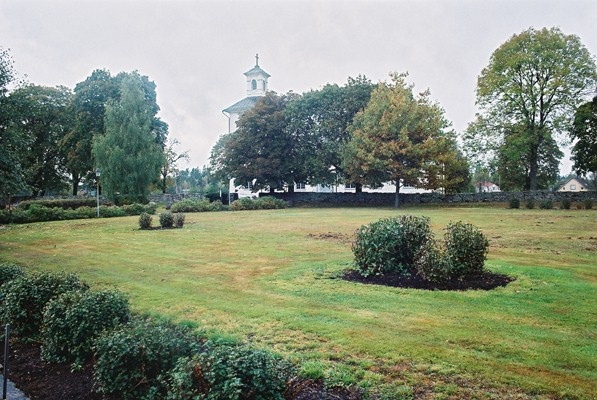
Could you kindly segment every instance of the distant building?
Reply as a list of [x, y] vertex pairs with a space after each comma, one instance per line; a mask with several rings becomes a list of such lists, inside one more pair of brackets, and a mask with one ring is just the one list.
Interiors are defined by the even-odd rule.
[[584, 179], [576, 177], [572, 177], [567, 180], [558, 190], [560, 192], [581, 192], [590, 190], [589, 185]]
[[478, 182], [475, 186], [475, 190], [477, 193], [488, 192], [499, 192], [501, 191], [499, 187], [499, 186], [494, 183], [488, 181], [484, 181], [482, 182]]
[[245, 73], [247, 84], [247, 97], [233, 104], [222, 111], [228, 118], [228, 134], [236, 130], [236, 123], [242, 114], [253, 107], [258, 99], [266, 94], [268, 87], [268, 82], [269, 74], [259, 67], [259, 57], [257, 53], [256, 57], [256, 63], [254, 67]]

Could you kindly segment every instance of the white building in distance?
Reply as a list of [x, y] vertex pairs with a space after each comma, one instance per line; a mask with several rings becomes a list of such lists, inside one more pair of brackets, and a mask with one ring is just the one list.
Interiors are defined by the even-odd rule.
[[[228, 119], [228, 133], [234, 132], [237, 128], [236, 124], [241, 115], [246, 111], [253, 108], [259, 98], [264, 96], [268, 90], [268, 78], [271, 76], [259, 66], [259, 54], [255, 55], [255, 66], [245, 73], [247, 86], [247, 97], [221, 111]], [[329, 192], [354, 193], [356, 190], [355, 186], [338, 182], [332, 185], [318, 185], [314, 186], [306, 184], [303, 182], [295, 182], [294, 187], [294, 192]], [[232, 178], [229, 183], [230, 194], [236, 192], [239, 197], [252, 197], [258, 195], [252, 191], [252, 182], [243, 183], [243, 185], [237, 186]], [[388, 183], [384, 183], [382, 187], [373, 189], [368, 187], [363, 187], [363, 192], [395, 193], [396, 188], [394, 184]], [[425, 193], [432, 191], [409, 186], [402, 186], [399, 193]]]

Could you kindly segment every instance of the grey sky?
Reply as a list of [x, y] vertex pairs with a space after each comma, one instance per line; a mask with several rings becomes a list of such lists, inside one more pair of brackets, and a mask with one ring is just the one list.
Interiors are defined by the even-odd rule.
[[[208, 163], [209, 152], [219, 136], [227, 131], [227, 120], [220, 111], [246, 96], [245, 72], [254, 66], [256, 53], [260, 54], [260, 66], [271, 75], [268, 86], [279, 94], [292, 90], [299, 93], [331, 83], [344, 84], [349, 76], [365, 75], [374, 81], [386, 80], [390, 71], [407, 72], [418, 90], [431, 89], [432, 97], [442, 105], [457, 131], [462, 131], [475, 116], [474, 94], [477, 77], [494, 50], [513, 35], [532, 26], [536, 28], [559, 26], [565, 34], [577, 34], [593, 55], [597, 55], [597, 0], [509, 0], [329, 1], [244, 1], [122, 0], [118, 1], [74, 0], [0, 0], [0, 46], [11, 49], [17, 71], [33, 83], [50, 86], [63, 85], [73, 88], [95, 69], [104, 68], [113, 72], [138, 70], [156, 83], [161, 117], [170, 125], [170, 136], [181, 141], [180, 151], [189, 150], [191, 161], [181, 167], [203, 166]], [[570, 171], [568, 162], [562, 172]]]

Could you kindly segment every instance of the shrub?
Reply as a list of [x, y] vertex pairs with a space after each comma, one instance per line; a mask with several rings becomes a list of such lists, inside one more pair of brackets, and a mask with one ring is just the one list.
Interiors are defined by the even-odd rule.
[[139, 203], [135, 203], [128, 205], [124, 205], [121, 207], [124, 212], [128, 215], [139, 215], [144, 212], [146, 212], [146, 209], [144, 205]]
[[534, 209], [535, 207], [535, 200], [532, 198], [529, 199], [528, 198], [525, 204], [525, 205], [527, 209]]
[[453, 223], [449, 223], [444, 236], [446, 252], [450, 260], [452, 271], [451, 278], [460, 278], [478, 274], [484, 272], [484, 266], [489, 246], [489, 242], [483, 233], [476, 227], [468, 223], [459, 222]]
[[152, 223], [152, 216], [149, 214], [144, 212], [140, 215], [139, 219], [139, 223], [140, 229], [151, 229]]
[[260, 197], [260, 198], [256, 200], [257, 205], [255, 206], [259, 209], [283, 209], [287, 207], [287, 203], [284, 200], [278, 199], [274, 197], [268, 196], [264, 196], [266, 197]]
[[361, 227], [356, 231], [356, 238], [352, 245], [352, 250], [355, 257], [354, 263], [357, 270], [362, 276], [378, 275], [390, 272], [394, 272], [407, 274], [414, 272], [414, 261], [420, 247], [433, 237], [428, 218], [403, 215], [397, 218], [383, 219]]
[[230, 204], [230, 210], [233, 211], [237, 211], [252, 210], [256, 209], [256, 202], [250, 198], [246, 197], [244, 197], [234, 201]]
[[20, 266], [13, 264], [4, 263], [0, 263], [0, 287], [6, 283], [24, 275], [24, 270]]
[[26, 200], [19, 203], [18, 206], [19, 209], [24, 211], [29, 209], [33, 205], [40, 207], [51, 208], [58, 208], [66, 210], [71, 209], [73, 210], [84, 206], [89, 207], [96, 207], [96, 198], [71, 198], [69, 199], [38, 200]]
[[593, 200], [591, 199], [585, 199], [583, 202], [583, 204], [584, 208], [588, 210], [592, 209], [593, 205]]
[[264, 400], [282, 400], [287, 381], [293, 372], [291, 365], [287, 362], [267, 351], [255, 349], [245, 345], [221, 345], [208, 342], [201, 353], [191, 358], [181, 359], [175, 368], [169, 373], [168, 382], [168, 395], [167, 399], [174, 400], [185, 398], [197, 398], [237, 400], [259, 399]]
[[520, 207], [520, 199], [516, 198], [511, 198], [509, 202], [509, 208], [512, 209], [519, 209]]
[[181, 213], [177, 213], [173, 215], [174, 221], [174, 226], [177, 228], [181, 228], [184, 226], [185, 218], [185, 214]]
[[180, 357], [189, 357], [198, 351], [198, 342], [188, 329], [165, 322], [158, 322], [150, 320], [135, 320], [129, 324], [106, 333], [97, 340], [95, 348], [96, 353], [95, 376], [99, 392], [118, 396], [123, 399], [158, 398], [164, 398], [166, 390], [164, 381], [158, 378], [174, 368]]
[[449, 256], [446, 254], [445, 250], [439, 248], [434, 240], [430, 240], [421, 247], [416, 257], [415, 266], [417, 273], [420, 276], [425, 280], [436, 283], [439, 283], [447, 281], [451, 279], [454, 272], [454, 267]]
[[43, 309], [49, 301], [64, 293], [75, 291], [84, 291], [88, 289], [88, 285], [83, 282], [74, 274], [56, 273], [36, 273], [31, 275], [26, 275], [10, 281], [3, 285], [0, 290], [0, 296], [3, 300], [3, 306], [0, 310], [2, 321], [10, 324], [15, 336], [24, 341], [37, 339], [41, 328]]
[[544, 200], [540, 203], [539, 207], [542, 209], [553, 209], [553, 201], [548, 199], [549, 200]]
[[561, 209], [564, 209], [569, 210], [571, 207], [572, 203], [570, 199], [563, 199], [560, 205]]
[[170, 212], [164, 212], [166, 213], [161, 213], [159, 217], [161, 227], [164, 228], [172, 228], [174, 224], [174, 217], [172, 213]]
[[42, 344], [41, 349], [41, 358], [48, 362], [73, 362], [76, 369], [92, 357], [94, 340], [103, 332], [128, 322], [130, 315], [128, 301], [122, 293], [108, 290], [101, 291], [68, 292], [48, 302], [43, 313], [43, 323], [41, 331]]
[[[198, 212], [201, 207], [198, 200], [190, 199], [182, 199], [182, 200], [171, 205], [171, 212]], [[206, 201], [204, 202], [207, 204], [210, 202]]]

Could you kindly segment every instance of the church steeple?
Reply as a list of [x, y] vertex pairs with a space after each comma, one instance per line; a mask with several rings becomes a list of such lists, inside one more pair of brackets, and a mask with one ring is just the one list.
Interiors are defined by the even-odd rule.
[[247, 78], [247, 97], [264, 96], [268, 89], [268, 79], [270, 76], [269, 74], [259, 67], [259, 55], [256, 53], [255, 58], [256, 62], [254, 67], [250, 70], [244, 73]]

